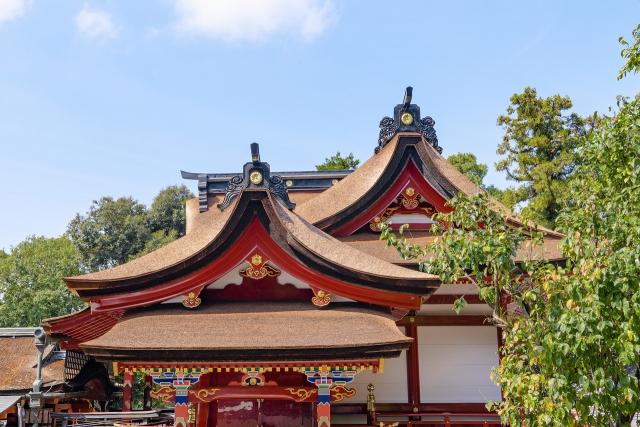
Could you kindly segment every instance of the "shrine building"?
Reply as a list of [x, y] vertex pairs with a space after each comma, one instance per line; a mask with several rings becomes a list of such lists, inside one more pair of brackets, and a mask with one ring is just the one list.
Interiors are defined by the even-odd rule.
[[[380, 238], [380, 225], [387, 222], [394, 230], [407, 223], [409, 241], [425, 245], [436, 237], [430, 231], [433, 213], [450, 210], [447, 201], [458, 193], [473, 194], [483, 191], [443, 158], [431, 116], [422, 116], [408, 89], [404, 102], [380, 122], [379, 140], [372, 145], [372, 156], [354, 171], [272, 172], [267, 159], [261, 158], [258, 144], [251, 144], [247, 162], [233, 173], [182, 172], [182, 178], [197, 181], [198, 197], [187, 202], [187, 235], [149, 254], [110, 269], [65, 279], [69, 288], [87, 303], [87, 309], [42, 323], [48, 339], [66, 351], [65, 378], [93, 370], [103, 378], [122, 378], [121, 411], [133, 411], [133, 387], [143, 387], [143, 410], [149, 410], [155, 400], [172, 409], [174, 426], [204, 427], [374, 425], [434, 420], [432, 425], [481, 425], [498, 424], [497, 417], [486, 410], [485, 403], [502, 398], [499, 388], [490, 380], [491, 369], [498, 364], [499, 331], [485, 319], [491, 312], [472, 284], [441, 282], [438, 277], [418, 271], [418, 260], [404, 259]], [[544, 229], [545, 239], [542, 256], [560, 261], [559, 233]], [[469, 304], [457, 316], [452, 310], [452, 303], [463, 294]], [[521, 221], [496, 202], [509, 223], [519, 227]], [[94, 395], [110, 401], [109, 392], [93, 390]]]

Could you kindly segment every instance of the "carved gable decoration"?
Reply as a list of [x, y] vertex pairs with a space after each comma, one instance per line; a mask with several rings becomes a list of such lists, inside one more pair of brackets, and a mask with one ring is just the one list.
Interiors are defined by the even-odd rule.
[[279, 276], [281, 272], [277, 269], [267, 264], [268, 260], [264, 256], [257, 252], [250, 257], [250, 258], [247, 262], [248, 266], [239, 272], [242, 277], [244, 277], [255, 280], [259, 280], [268, 277], [275, 277]]
[[389, 223], [392, 229], [396, 229], [404, 224], [408, 225], [410, 230], [428, 230], [433, 222], [432, 215], [437, 212], [432, 204], [428, 202], [426, 198], [415, 190], [412, 186], [407, 186], [398, 196], [393, 203], [378, 215], [373, 218], [369, 224], [370, 231], [380, 232], [382, 223]]

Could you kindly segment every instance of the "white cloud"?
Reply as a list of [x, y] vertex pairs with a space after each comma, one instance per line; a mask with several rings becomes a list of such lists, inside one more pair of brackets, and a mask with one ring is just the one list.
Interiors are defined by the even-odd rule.
[[10, 21], [18, 17], [24, 13], [30, 3], [29, 0], [0, 0], [0, 23]]
[[85, 4], [75, 18], [75, 23], [80, 34], [87, 37], [97, 39], [106, 39], [116, 37], [117, 30], [113, 22], [110, 14], [104, 11], [98, 9], [94, 9]]
[[320, 35], [330, 23], [334, 14], [334, 8], [331, 0], [175, 0], [175, 8], [179, 16], [177, 27], [180, 31], [189, 33], [200, 34], [227, 41], [262, 41], [277, 33], [293, 34], [308, 39], [312, 39]]

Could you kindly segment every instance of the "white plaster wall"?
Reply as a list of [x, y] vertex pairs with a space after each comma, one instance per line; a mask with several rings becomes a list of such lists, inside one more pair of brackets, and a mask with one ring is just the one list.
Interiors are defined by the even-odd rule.
[[408, 403], [408, 395], [406, 375], [406, 352], [402, 352], [401, 356], [397, 358], [384, 360], [384, 369], [383, 373], [373, 373], [368, 371], [357, 374], [353, 382], [348, 386], [356, 389], [356, 395], [351, 398], [343, 400], [341, 403], [366, 403], [368, 391], [366, 386], [370, 383], [374, 384], [375, 388], [374, 394], [377, 402], [382, 403]]
[[500, 390], [491, 380], [489, 376], [493, 368], [498, 364], [496, 327], [490, 326], [419, 326], [418, 331], [420, 370], [421, 400], [426, 403], [477, 403], [500, 399]]

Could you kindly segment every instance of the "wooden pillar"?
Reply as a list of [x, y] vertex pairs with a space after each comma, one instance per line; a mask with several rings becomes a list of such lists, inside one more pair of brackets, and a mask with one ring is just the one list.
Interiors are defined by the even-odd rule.
[[405, 328], [405, 332], [407, 336], [413, 339], [407, 352], [407, 360], [406, 358], [407, 368], [408, 399], [413, 412], [418, 412], [420, 403], [421, 403], [420, 392], [419, 359], [418, 344], [418, 329], [415, 323], [415, 318], [413, 315], [409, 317], [409, 324]]
[[[197, 410], [196, 427], [207, 427], [211, 424], [209, 420], [210, 414], [210, 407], [216, 402], [208, 403], [199, 402], [197, 405]], [[206, 374], [200, 378], [199, 383], [200, 387], [207, 387], [211, 385], [211, 374]], [[216, 417], [217, 413], [213, 413], [213, 417]], [[215, 419], [214, 424], [215, 426]]]
[[316, 384], [318, 390], [316, 408], [316, 415], [317, 427], [331, 427], [331, 392], [332, 380], [328, 379], [327, 383], [320, 383]]
[[377, 425], [377, 419], [375, 403], [375, 397], [374, 392], [375, 388], [373, 384], [368, 384], [367, 388], [368, 392], [367, 399], [367, 425]]
[[124, 412], [131, 411], [133, 406], [133, 393], [134, 375], [133, 371], [125, 370], [123, 376], [123, 390], [121, 410]]
[[352, 370], [336, 368], [332, 370], [327, 366], [323, 366], [319, 369], [306, 371], [307, 381], [313, 384], [317, 387], [316, 414], [316, 427], [331, 427], [331, 388], [335, 385], [344, 386], [349, 383], [352, 382], [357, 372], [356, 370]]
[[[189, 390], [190, 386], [198, 382], [202, 371], [196, 371], [186, 372], [177, 370], [175, 371], [169, 371], [153, 373], [153, 382], [160, 385], [173, 387], [175, 392], [174, 401], [174, 427], [188, 427], [190, 416]], [[191, 422], [195, 422], [194, 418]]]
[[143, 410], [152, 410], [152, 404], [151, 393], [153, 385], [152, 377], [150, 375], [146, 374], [144, 377], [143, 403]]

